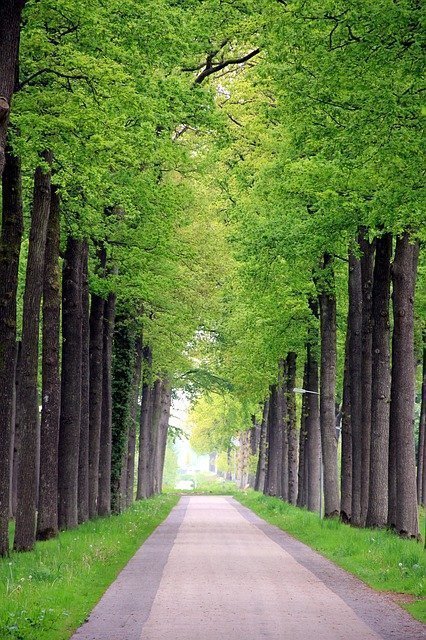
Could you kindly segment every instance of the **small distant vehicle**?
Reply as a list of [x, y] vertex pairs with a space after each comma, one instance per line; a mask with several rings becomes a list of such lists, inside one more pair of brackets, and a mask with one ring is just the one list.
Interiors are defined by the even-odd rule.
[[180, 480], [176, 483], [175, 488], [179, 490], [184, 490], [189, 491], [194, 490], [195, 486], [195, 482], [192, 480]]

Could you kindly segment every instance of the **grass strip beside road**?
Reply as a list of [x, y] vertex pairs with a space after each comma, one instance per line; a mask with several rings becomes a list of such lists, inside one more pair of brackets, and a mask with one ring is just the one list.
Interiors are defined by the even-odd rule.
[[111, 583], [144, 541], [167, 516], [180, 498], [175, 495], [164, 495], [136, 503], [123, 514], [94, 520], [84, 524], [73, 530], [61, 532], [58, 538], [50, 541], [38, 543], [34, 551], [27, 553], [14, 553], [8, 558], [0, 559], [0, 640], [67, 640], [82, 623]]
[[238, 491], [234, 493], [234, 498], [271, 524], [276, 526], [314, 549], [376, 590], [397, 594], [394, 599], [410, 612], [416, 619], [426, 622], [426, 555], [422, 543], [411, 540], [405, 540], [386, 530], [353, 528], [335, 519], [322, 521], [317, 514], [293, 506], [277, 498], [271, 497], [250, 490], [246, 492]]

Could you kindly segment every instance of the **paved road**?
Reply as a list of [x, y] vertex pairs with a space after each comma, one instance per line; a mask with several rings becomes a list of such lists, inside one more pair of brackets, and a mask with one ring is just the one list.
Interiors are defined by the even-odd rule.
[[304, 545], [259, 518], [231, 498], [195, 496], [182, 498], [169, 517], [144, 544], [96, 606], [87, 622], [73, 635], [73, 640], [264, 640], [426, 640], [426, 627], [412, 620], [410, 616], [384, 596], [378, 594]]

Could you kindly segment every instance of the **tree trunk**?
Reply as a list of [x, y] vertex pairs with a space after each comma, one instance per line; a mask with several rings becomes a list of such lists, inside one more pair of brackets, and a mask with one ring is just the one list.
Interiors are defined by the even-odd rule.
[[98, 516], [108, 516], [111, 512], [111, 465], [112, 443], [112, 350], [115, 316], [116, 297], [114, 293], [109, 293], [107, 300], [105, 302], [103, 324], [103, 361], [101, 427], [100, 442], [99, 467]]
[[[20, 454], [18, 466], [16, 527], [14, 545], [15, 550], [23, 551], [32, 549], [35, 543], [36, 525], [37, 473], [37, 448], [35, 444], [39, 439], [38, 366], [39, 326], [40, 308], [43, 286], [44, 257], [50, 205], [50, 172], [45, 173], [39, 166], [35, 172], [33, 206], [32, 213], [23, 308], [23, 319], [21, 357], [21, 366], [19, 388]], [[45, 152], [42, 157], [47, 163], [51, 164], [51, 153]]]
[[0, 177], [3, 173], [6, 160], [6, 142], [10, 108], [13, 93], [16, 86], [17, 74], [18, 57], [22, 11], [25, 4], [25, 0], [3, 0], [0, 4]]
[[152, 412], [152, 408], [153, 390], [150, 382], [152, 361], [152, 353], [149, 346], [145, 346], [143, 350], [143, 376], [144, 380], [142, 388], [142, 396], [140, 420], [139, 446], [138, 467], [137, 492], [137, 500], [148, 498], [149, 488], [149, 458], [150, 436], [150, 428]]
[[[307, 490], [308, 486], [306, 481], [308, 477], [307, 469], [308, 465], [307, 436], [306, 426], [307, 410], [307, 397], [309, 394], [302, 394], [302, 404], [300, 422], [299, 445], [298, 485], [297, 506], [302, 507], [307, 507]], [[304, 368], [303, 385], [304, 390], [308, 388], [307, 364], [305, 360]]]
[[126, 506], [128, 507], [132, 504], [134, 497], [135, 463], [136, 427], [138, 423], [139, 411], [139, 404], [138, 406], [142, 369], [142, 340], [138, 337], [135, 344], [136, 351], [135, 358], [134, 375], [132, 384], [133, 392], [133, 399], [131, 407], [129, 432], [128, 451], [126, 470]]
[[[318, 396], [319, 386], [318, 363], [317, 358], [315, 353], [317, 345], [317, 331], [312, 329], [310, 333], [310, 340], [307, 345], [307, 388], [311, 393], [306, 394], [306, 419], [307, 445], [307, 469], [308, 483], [307, 487], [308, 499], [307, 506], [310, 511], [319, 512], [320, 508], [321, 472], [321, 440]], [[315, 304], [313, 308], [315, 316]]]
[[88, 274], [88, 245], [87, 241], [83, 241], [82, 250], [82, 278], [81, 282], [82, 302], [82, 353], [81, 376], [81, 401], [80, 424], [79, 458], [78, 475], [78, 523], [86, 522], [89, 518], [89, 419], [90, 411], [89, 404], [90, 382], [90, 376], [89, 372], [90, 366], [90, 329], [89, 324], [90, 308]]
[[279, 459], [281, 452], [278, 445], [278, 438], [277, 438], [279, 427], [277, 420], [277, 385], [271, 385], [270, 391], [267, 434], [268, 432], [267, 453], [267, 468], [265, 486], [265, 492], [269, 495], [274, 496], [278, 496], [278, 476], [281, 465]]
[[362, 295], [362, 335], [361, 339], [362, 347], [361, 392], [362, 403], [361, 414], [362, 427], [361, 432], [362, 443], [361, 466], [361, 524], [365, 526], [368, 511], [369, 491], [370, 453], [371, 427], [372, 386], [372, 296], [375, 240], [369, 241], [367, 235], [367, 230], [363, 229], [361, 234], [360, 247], [362, 253], [361, 260]]
[[64, 257], [63, 274], [62, 297], [62, 333], [61, 406], [58, 455], [59, 459], [58, 484], [58, 521], [60, 530], [75, 528], [78, 523], [78, 480], [82, 371], [82, 241], [69, 236]]
[[350, 404], [350, 415], [352, 450], [352, 480], [350, 521], [352, 525], [361, 526], [361, 510], [362, 458], [362, 372], [362, 296], [361, 265], [360, 260], [350, 251], [349, 256], [349, 263], [348, 284], [349, 304], [347, 328], [348, 334], [348, 365]]
[[389, 331], [390, 272], [390, 262], [392, 251], [392, 234], [384, 234], [377, 242], [373, 281], [372, 302], [373, 331], [372, 336], [372, 369], [374, 373], [372, 389], [372, 413], [370, 449], [370, 475], [369, 504], [366, 522], [367, 526], [378, 527], [386, 527], [388, 508], [388, 471], [389, 437], [390, 372]]
[[134, 365], [135, 343], [134, 334], [129, 325], [129, 318], [124, 315], [119, 315], [116, 319], [113, 347], [112, 399], [112, 440], [111, 463], [111, 508], [114, 514], [120, 512], [125, 501], [120, 492], [123, 460], [127, 458], [130, 416], [130, 409], [134, 394], [132, 383]]
[[331, 255], [325, 254], [322, 266], [325, 278], [319, 294], [321, 343], [320, 419], [322, 455], [324, 474], [324, 517], [339, 516], [340, 508], [337, 457], [337, 445], [335, 415], [336, 367], [336, 300], [334, 286], [334, 275]]
[[170, 415], [172, 396], [170, 387], [168, 383], [164, 383], [162, 391], [161, 408], [161, 413], [159, 425], [159, 432], [157, 446], [157, 459], [154, 483], [154, 492], [160, 494], [162, 491], [162, 485], [167, 438]]
[[150, 430], [150, 439], [148, 465], [148, 497], [153, 496], [156, 492], [157, 487], [155, 486], [157, 465], [158, 461], [159, 434], [160, 424], [162, 413], [163, 383], [162, 379], [158, 379], [154, 382], [151, 419]]
[[286, 385], [287, 379], [287, 364], [285, 360], [281, 360], [279, 364], [278, 377], [278, 382], [276, 392], [276, 426], [277, 430], [276, 437], [276, 445], [278, 452], [278, 476], [277, 495], [288, 502], [289, 488], [289, 450], [288, 427], [288, 420], [287, 397], [286, 393], [287, 389]]
[[92, 294], [91, 299], [90, 319], [89, 366], [89, 480], [89, 517], [94, 518], [97, 514], [97, 509], [99, 478], [99, 464], [102, 397], [103, 362], [103, 320], [105, 301], [96, 294]]
[[267, 454], [268, 432], [267, 430], [268, 426], [269, 400], [265, 400], [263, 407], [263, 411], [260, 431], [259, 444], [258, 464], [257, 467], [255, 485], [254, 489], [261, 492], [265, 492], [265, 481], [267, 470]]
[[423, 350], [422, 367], [421, 407], [419, 426], [418, 464], [417, 465], [417, 494], [418, 504], [422, 505], [426, 505], [426, 470], [425, 466], [426, 454], [426, 375], [426, 328], [423, 328], [422, 335]]
[[393, 315], [394, 321], [392, 345], [392, 373], [390, 427], [396, 441], [396, 458], [390, 462], [396, 465], [396, 511], [395, 528], [398, 534], [405, 537], [419, 538], [417, 499], [416, 501], [416, 474], [414, 436], [415, 363], [414, 340], [414, 301], [419, 247], [418, 242], [412, 243], [409, 235], [406, 231], [396, 242], [395, 256], [392, 269], [393, 291]]
[[8, 153], [5, 170], [2, 177], [2, 222], [0, 248], [0, 404], [1, 408], [0, 415], [0, 556], [7, 555], [9, 548], [9, 535], [8, 531], [9, 515], [9, 502], [11, 482], [11, 471], [13, 460], [13, 445], [15, 394], [15, 365], [17, 357], [16, 328], [16, 306], [19, 258], [23, 227], [22, 193], [20, 160]]
[[295, 394], [293, 391], [296, 385], [296, 362], [297, 354], [291, 351], [287, 357], [287, 379], [286, 388], [287, 402], [288, 446], [288, 499], [291, 504], [295, 505], [297, 501], [298, 480], [297, 473], [297, 454], [298, 442], [296, 420], [296, 403]]
[[343, 522], [348, 523], [351, 521], [352, 499], [352, 474], [353, 470], [352, 453], [351, 411], [350, 377], [349, 370], [349, 351], [350, 347], [349, 332], [349, 325], [346, 340], [345, 366], [343, 385], [342, 417], [341, 472], [341, 494], [340, 517]]
[[39, 492], [37, 526], [37, 540], [46, 540], [56, 536], [58, 532], [58, 445], [61, 396], [60, 375], [60, 325], [61, 303], [61, 284], [59, 260], [60, 240], [60, 213], [59, 198], [56, 188], [51, 186], [51, 200], [46, 242], [44, 270], [43, 295], [42, 356], [42, 402]]

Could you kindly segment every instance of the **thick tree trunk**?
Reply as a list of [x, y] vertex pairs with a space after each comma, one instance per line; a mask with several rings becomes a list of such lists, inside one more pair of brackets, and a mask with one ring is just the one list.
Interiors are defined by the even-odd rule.
[[[43, 286], [44, 257], [50, 205], [50, 172], [46, 172], [40, 166], [35, 170], [33, 204], [24, 296], [20, 378], [19, 386], [20, 455], [18, 464], [16, 525], [14, 547], [18, 552], [32, 549], [35, 543], [36, 525], [37, 479], [37, 443], [39, 438], [38, 367], [39, 326], [40, 308]], [[50, 153], [43, 153], [43, 159], [50, 164], [52, 159]]]
[[297, 472], [297, 454], [298, 442], [296, 420], [296, 403], [295, 394], [293, 391], [296, 385], [296, 362], [297, 354], [291, 351], [287, 357], [287, 375], [286, 394], [287, 398], [288, 452], [288, 501], [295, 506], [297, 499], [298, 481]]
[[375, 240], [369, 241], [367, 235], [367, 230], [363, 229], [361, 234], [360, 247], [362, 253], [361, 260], [362, 295], [362, 356], [361, 389], [362, 406], [361, 410], [362, 432], [361, 479], [361, 524], [365, 525], [368, 510], [369, 492], [370, 451], [371, 429], [372, 385], [372, 328], [373, 324], [372, 317], [372, 298]]
[[152, 362], [152, 353], [149, 346], [145, 346], [143, 350], [143, 375], [144, 381], [142, 387], [142, 396], [140, 420], [139, 445], [138, 465], [137, 496], [137, 500], [147, 498], [149, 493], [149, 466], [150, 430], [152, 411], [153, 390], [150, 382]]
[[125, 496], [120, 491], [123, 461], [127, 460], [127, 456], [131, 405], [134, 393], [132, 385], [134, 363], [135, 345], [134, 332], [130, 329], [128, 317], [120, 314], [116, 319], [113, 347], [112, 399], [112, 439], [111, 462], [111, 508], [114, 513], [120, 513], [125, 502]]
[[392, 251], [392, 238], [391, 234], [386, 234], [377, 240], [372, 301], [373, 332], [372, 337], [372, 367], [374, 372], [372, 390], [372, 413], [370, 449], [370, 475], [369, 504], [366, 522], [368, 526], [384, 527], [387, 523], [388, 503], [388, 476], [389, 430], [390, 380], [389, 315], [390, 287], [390, 262]]
[[37, 540], [46, 540], [56, 536], [58, 532], [58, 445], [61, 394], [60, 375], [60, 325], [61, 303], [61, 284], [59, 260], [60, 240], [60, 217], [59, 198], [56, 188], [52, 186], [49, 218], [46, 242], [44, 271], [43, 294], [42, 357], [42, 402], [39, 491], [37, 529]]
[[269, 495], [278, 496], [279, 479], [278, 475], [280, 470], [281, 464], [279, 459], [281, 455], [281, 451], [278, 444], [278, 434], [279, 426], [277, 418], [277, 385], [271, 385], [270, 390], [267, 434], [268, 432], [267, 453], [267, 468], [265, 486], [265, 492]]
[[422, 334], [423, 347], [422, 370], [421, 404], [419, 426], [418, 460], [417, 468], [417, 494], [418, 504], [422, 505], [426, 505], [426, 469], [425, 465], [426, 455], [426, 328], [424, 328]]
[[82, 371], [82, 241], [68, 237], [63, 268], [62, 303], [62, 331], [61, 406], [58, 454], [59, 458], [58, 485], [58, 514], [59, 528], [62, 530], [76, 527], [78, 523], [78, 480]]
[[288, 420], [287, 397], [286, 393], [287, 389], [286, 385], [287, 379], [287, 364], [285, 360], [281, 360], [279, 364], [278, 379], [276, 394], [276, 423], [277, 427], [276, 440], [276, 446], [278, 450], [278, 480], [277, 493], [283, 500], [288, 501], [289, 489], [289, 450], [288, 427]]
[[265, 489], [265, 481], [267, 470], [267, 454], [268, 432], [267, 430], [268, 426], [269, 400], [265, 400], [263, 407], [263, 411], [261, 425], [260, 429], [258, 462], [254, 489], [263, 493]]
[[153, 496], [156, 492], [156, 473], [158, 461], [158, 453], [160, 424], [162, 413], [163, 388], [164, 384], [161, 379], [157, 379], [154, 383], [152, 406], [152, 415], [150, 427], [150, 439], [148, 463], [148, 497]]
[[351, 503], [351, 525], [361, 526], [361, 499], [362, 469], [362, 348], [362, 295], [361, 264], [359, 259], [350, 251], [349, 256], [348, 290], [349, 300], [348, 321], [347, 325], [348, 337], [348, 353], [347, 351], [349, 382], [351, 435], [352, 443], [352, 480]]
[[0, 250], [0, 408], [0, 556], [7, 555], [9, 548], [9, 535], [8, 531], [11, 472], [13, 457], [13, 445], [15, 393], [15, 366], [17, 353], [16, 332], [16, 305], [19, 257], [23, 228], [22, 193], [20, 160], [8, 153], [5, 170], [2, 177], [2, 220]]
[[325, 254], [322, 266], [324, 272], [325, 280], [322, 284], [319, 296], [321, 345], [320, 402], [320, 419], [322, 454], [324, 474], [324, 517], [331, 517], [338, 516], [340, 512], [340, 506], [337, 459], [337, 445], [335, 415], [336, 369], [336, 300], [334, 288], [334, 275], [331, 255]]
[[97, 514], [98, 489], [99, 481], [99, 464], [102, 398], [103, 360], [103, 320], [105, 301], [96, 294], [92, 294], [91, 299], [90, 321], [89, 364], [89, 478], [89, 517], [94, 518]]
[[[299, 445], [298, 483], [297, 506], [302, 507], [306, 507], [308, 497], [307, 492], [308, 486], [307, 482], [308, 478], [308, 468], [307, 433], [306, 427], [307, 409], [307, 394], [302, 394], [302, 404], [300, 422]], [[305, 361], [304, 367], [303, 384], [304, 389], [308, 388], [307, 362]]]
[[319, 385], [318, 362], [315, 353], [317, 338], [316, 332], [311, 331], [311, 341], [307, 345], [307, 388], [311, 393], [306, 394], [306, 418], [307, 446], [307, 471], [308, 480], [307, 491], [308, 497], [307, 506], [310, 511], [319, 512], [320, 508], [321, 474], [322, 455], [321, 454], [321, 440], [318, 397]]
[[80, 424], [79, 458], [78, 475], [78, 522], [83, 523], [89, 519], [89, 422], [90, 410], [89, 405], [90, 383], [90, 376], [89, 372], [90, 366], [90, 328], [89, 324], [90, 308], [88, 274], [88, 242], [84, 241], [82, 247], [82, 264], [81, 281], [82, 303], [82, 353], [81, 376], [81, 401]]
[[156, 465], [154, 481], [154, 492], [159, 494], [162, 492], [162, 488], [164, 465], [167, 442], [167, 438], [171, 407], [172, 395], [170, 386], [168, 383], [164, 383], [162, 391], [161, 406], [161, 412], [157, 445]]
[[130, 414], [130, 419], [126, 475], [126, 507], [130, 506], [133, 502], [134, 496], [135, 468], [136, 429], [138, 423], [139, 413], [139, 404], [138, 406], [142, 369], [142, 339], [137, 337], [135, 347], [135, 358], [134, 373], [132, 385], [133, 391], [133, 397]]
[[349, 368], [349, 351], [350, 347], [349, 332], [349, 325], [346, 340], [345, 366], [343, 385], [342, 417], [341, 472], [341, 494], [340, 517], [343, 522], [348, 523], [351, 521], [352, 500], [352, 474], [353, 470], [352, 455], [351, 409], [350, 379]]
[[406, 231], [396, 242], [395, 256], [392, 269], [393, 291], [393, 315], [394, 321], [392, 345], [392, 373], [390, 427], [396, 440], [396, 459], [392, 460], [396, 467], [396, 511], [395, 528], [398, 534], [405, 537], [419, 538], [417, 499], [416, 501], [416, 474], [414, 436], [415, 363], [414, 342], [414, 301], [419, 247], [418, 242], [412, 243], [409, 235]]
[[252, 415], [252, 426], [249, 431], [249, 464], [248, 479], [248, 483], [251, 488], [254, 488], [256, 479], [256, 473], [252, 467], [252, 460], [257, 458], [258, 454], [259, 445], [260, 429], [260, 425], [256, 419], [256, 415]]
[[99, 467], [98, 516], [108, 516], [111, 512], [111, 465], [112, 443], [112, 349], [115, 319], [116, 294], [110, 292], [105, 302], [103, 324], [103, 361], [101, 427], [100, 442]]
[[25, 4], [25, 0], [2, 0], [0, 3], [0, 177], [2, 174], [5, 166], [6, 158], [6, 142], [10, 108], [13, 93], [16, 86], [18, 57], [22, 11]]

